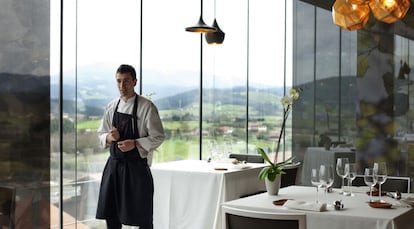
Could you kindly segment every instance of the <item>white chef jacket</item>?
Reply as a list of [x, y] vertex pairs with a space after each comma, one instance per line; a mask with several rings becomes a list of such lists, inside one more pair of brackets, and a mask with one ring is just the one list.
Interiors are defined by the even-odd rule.
[[110, 144], [106, 143], [106, 137], [112, 127], [112, 121], [115, 109], [118, 102], [120, 100], [117, 111], [121, 113], [131, 114], [134, 106], [135, 97], [138, 96], [137, 119], [137, 125], [139, 133], [139, 138], [135, 140], [138, 141], [142, 148], [137, 148], [142, 158], [147, 158], [149, 166], [152, 162], [152, 155], [154, 150], [161, 145], [165, 138], [163, 126], [159, 116], [157, 107], [149, 100], [141, 96], [137, 95], [125, 101], [119, 98], [111, 101], [106, 107], [104, 113], [98, 132], [100, 143], [103, 148], [108, 148]]

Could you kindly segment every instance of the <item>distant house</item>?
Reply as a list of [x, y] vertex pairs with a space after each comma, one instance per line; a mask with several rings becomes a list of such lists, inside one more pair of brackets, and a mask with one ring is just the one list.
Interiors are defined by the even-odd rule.
[[250, 122], [248, 127], [248, 131], [251, 132], [258, 132], [256, 133], [266, 132], [267, 130], [267, 126], [262, 124], [261, 122]]

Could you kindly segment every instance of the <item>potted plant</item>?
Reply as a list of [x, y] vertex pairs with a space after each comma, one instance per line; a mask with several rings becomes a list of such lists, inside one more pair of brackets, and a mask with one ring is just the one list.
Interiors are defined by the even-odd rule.
[[283, 106], [283, 115], [284, 115], [281, 129], [276, 147], [275, 155], [272, 162], [267, 154], [261, 147], [256, 148], [268, 165], [262, 169], [258, 176], [260, 180], [265, 180], [266, 186], [268, 193], [273, 195], [277, 195], [279, 190], [280, 186], [281, 175], [285, 173], [283, 170], [285, 166], [291, 164], [293, 161], [294, 157], [291, 157], [281, 162], [277, 162], [277, 155], [279, 150], [281, 139], [285, 131], [285, 127], [287, 118], [288, 118], [289, 114], [294, 102], [299, 98], [299, 94], [302, 90], [302, 88], [293, 89], [295, 88], [289, 89], [289, 95], [282, 97], [281, 102]]

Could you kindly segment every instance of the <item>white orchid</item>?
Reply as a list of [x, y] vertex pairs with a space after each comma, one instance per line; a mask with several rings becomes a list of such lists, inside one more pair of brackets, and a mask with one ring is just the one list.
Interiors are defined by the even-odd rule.
[[299, 93], [303, 91], [301, 87], [296, 89], [293, 88], [289, 90], [289, 95], [286, 95], [281, 98], [281, 102], [283, 106], [283, 113], [284, 119], [283, 117], [282, 127], [280, 131], [279, 138], [277, 143], [276, 154], [272, 163], [266, 153], [262, 148], [258, 148], [258, 151], [269, 165], [261, 170], [259, 174], [259, 179], [265, 179], [266, 177], [271, 181], [275, 180], [276, 174], [284, 174], [283, 169], [287, 164], [291, 163], [294, 157], [290, 157], [290, 158], [282, 162], [276, 163], [277, 158], [277, 154], [279, 150], [281, 139], [285, 129], [286, 121], [289, 115], [289, 112], [293, 104], [299, 97]]

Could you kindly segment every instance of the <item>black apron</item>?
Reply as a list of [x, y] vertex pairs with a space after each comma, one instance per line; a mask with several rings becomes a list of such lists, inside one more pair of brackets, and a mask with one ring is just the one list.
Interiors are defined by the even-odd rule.
[[[96, 216], [97, 219], [106, 219], [116, 217], [122, 224], [134, 226], [140, 226], [144, 228], [152, 228], [153, 206], [153, 198], [154, 188], [152, 175], [146, 159], [141, 158], [137, 148], [127, 152], [122, 152], [117, 146], [117, 142], [112, 142], [110, 149], [110, 155], [105, 166], [102, 177]], [[120, 134], [120, 141], [128, 139], [137, 139], [139, 136], [137, 122], [137, 117], [138, 95], [136, 96], [132, 115], [120, 113], [117, 111], [120, 100], [117, 104], [114, 113], [112, 125], [117, 128]]]

